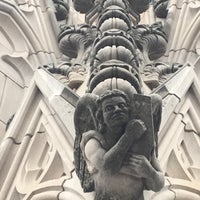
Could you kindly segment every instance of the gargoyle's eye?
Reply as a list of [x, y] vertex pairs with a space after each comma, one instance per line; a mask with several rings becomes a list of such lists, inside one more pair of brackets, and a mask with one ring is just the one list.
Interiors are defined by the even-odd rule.
[[118, 103], [119, 108], [124, 109], [122, 108], [126, 108], [128, 106], [124, 103], [120, 103], [119, 105]]
[[106, 112], [114, 110], [114, 106], [112, 105], [107, 105], [105, 108], [105, 110]]

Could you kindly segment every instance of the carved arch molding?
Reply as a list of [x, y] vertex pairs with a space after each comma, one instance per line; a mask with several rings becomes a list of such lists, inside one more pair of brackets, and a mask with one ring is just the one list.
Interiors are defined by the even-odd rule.
[[158, 200], [162, 199], [163, 200], [199, 200], [200, 196], [198, 188], [194, 185], [185, 185], [187, 184], [186, 182], [175, 179], [167, 180], [169, 183], [169, 185], [165, 187], [162, 191], [152, 196], [151, 200]]
[[18, 84], [22, 87], [26, 87], [29, 86], [29, 83], [36, 66], [37, 67], [47, 59], [44, 45], [42, 43], [36, 32], [33, 28], [30, 22], [23, 12], [20, 9], [16, 2], [14, 1], [1, 0], [0, 3], [0, 48], [1, 48], [0, 52], [0, 56], [1, 72], [12, 79]]

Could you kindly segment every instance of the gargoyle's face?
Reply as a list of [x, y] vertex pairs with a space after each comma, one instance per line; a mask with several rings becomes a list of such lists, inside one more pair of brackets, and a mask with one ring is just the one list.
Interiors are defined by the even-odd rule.
[[123, 97], [119, 96], [120, 97], [112, 97], [105, 99], [102, 103], [102, 107], [104, 123], [109, 127], [120, 126], [124, 126], [128, 123], [129, 119], [129, 109], [126, 101]]

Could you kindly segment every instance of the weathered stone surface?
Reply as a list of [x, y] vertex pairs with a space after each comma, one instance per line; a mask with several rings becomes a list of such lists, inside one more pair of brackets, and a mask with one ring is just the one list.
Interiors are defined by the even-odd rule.
[[65, 20], [67, 21], [68, 19], [69, 10], [69, 6], [68, 3], [64, 2], [66, 1], [60, 0], [53, 0], [56, 11], [55, 13], [56, 17], [56, 18], [58, 21]]
[[0, 118], [3, 122], [7, 123], [7, 122], [12, 115], [16, 112], [21, 101], [23, 96], [23, 88], [22, 88], [16, 84], [16, 83], [11, 80], [7, 78], [5, 84], [3, 96], [1, 100], [0, 113]]
[[[95, 35], [94, 39], [103, 39], [110, 30], [122, 31], [120, 35], [132, 43], [134, 38], [137, 47], [140, 60], [138, 64], [131, 61], [133, 52], [126, 42], [112, 44], [106, 41], [108, 51], [98, 49], [101, 61], [96, 60], [95, 67], [90, 65], [90, 55], [91, 49], [90, 45], [85, 49], [80, 51], [79, 41], [77, 45], [77, 57], [71, 58], [62, 55], [59, 51], [57, 43], [57, 36], [60, 28], [64, 23], [77, 25], [84, 22], [84, 16], [74, 10], [71, 0], [67, 1], [70, 6], [68, 20], [57, 21], [55, 15], [55, 8], [52, 1], [12, 0], [13, 1], [4, 0], [0, 2], [0, 20], [1, 24], [0, 35], [0, 67], [1, 74], [0, 99], [4, 98], [4, 83], [9, 79], [20, 87], [24, 88], [23, 93], [29, 92], [24, 102], [18, 101], [22, 106], [12, 105], [16, 100], [11, 94], [12, 100], [7, 101], [7, 110], [18, 111], [1, 143], [0, 160], [1, 173], [0, 178], [0, 199], [30, 200], [35, 199], [85, 199], [90, 200], [94, 199], [93, 193], [83, 193], [78, 180], [70, 172], [74, 168], [72, 152], [74, 137], [74, 131], [72, 115], [78, 96], [61, 83], [68, 84], [71, 79], [70, 87], [75, 88], [77, 93], [83, 95], [88, 87], [86, 82], [91, 80], [102, 70], [112, 67], [113, 62], [119, 69], [123, 69], [137, 78], [141, 78], [139, 86], [145, 94], [157, 92], [163, 97], [163, 111], [161, 129], [159, 133], [159, 160], [166, 177], [165, 187], [160, 193], [145, 192], [145, 200], [189, 199], [194, 200], [199, 199], [199, 147], [200, 117], [199, 61], [199, 1], [169, 1], [168, 7], [162, 14], [168, 13], [167, 17], [161, 20], [169, 40], [167, 50], [163, 57], [163, 51], [158, 51], [160, 42], [164, 44], [163, 36], [154, 29], [152, 34], [151, 26], [135, 29], [139, 21], [138, 7], [141, 13], [148, 8], [149, 1], [106, 0], [101, 3], [90, 1], [75, 1], [78, 7], [85, 6], [86, 22], [90, 25], [96, 25], [95, 30], [99, 29], [98, 35]], [[109, 88], [124, 90], [129, 95], [136, 92], [135, 85], [122, 78], [108, 78], [95, 86], [92, 92], [99, 95]], [[147, 11], [141, 15], [142, 22], [152, 24], [160, 19], [154, 15], [161, 8], [166, 8], [166, 1], [153, 1], [159, 3], [154, 11], [152, 1]], [[54, 62], [55, 71], [49, 80], [49, 73], [45, 72], [40, 80], [35, 76], [33, 81], [38, 87], [29, 87], [35, 70], [40, 66], [50, 64], [52, 67]], [[158, 62], [165, 64], [150, 72], [147, 81], [143, 76], [139, 77], [138, 72], [143, 74], [143, 65], [155, 63], [154, 59], [149, 63], [149, 55], [159, 58]], [[171, 63], [177, 63], [184, 64], [189, 62], [192, 68], [186, 71], [181, 69], [171, 76], [163, 73], [173, 71]], [[83, 81], [80, 76], [79, 69], [73, 67], [78, 64], [86, 70], [87, 75], [80, 87], [76, 81]], [[144, 49], [149, 50], [145, 45], [151, 44], [151, 38], [153, 42], [152, 49], [156, 48], [156, 53], [142, 55]], [[4, 122], [0, 123], [0, 133], [4, 134]], [[147, 82], [156, 87], [153, 91], [147, 86]], [[97, 70], [89, 77], [90, 67]], [[118, 58], [109, 62], [101, 62], [111, 58]], [[65, 66], [66, 61], [70, 63], [70, 67]], [[57, 87], [58, 79], [62, 88]], [[132, 65], [140, 67], [133, 70]], [[46, 147], [39, 151], [44, 143]], [[155, 44], [155, 37], [159, 38]], [[14, 86], [9, 93], [13, 93]], [[165, 66], [169, 62], [169, 68]], [[4, 119], [4, 113], [0, 112]], [[55, 176], [61, 176], [58, 180]]]
[[169, 0], [158, 0], [154, 1], [154, 8], [156, 16], [160, 18], [166, 18], [168, 13], [168, 9], [167, 8]]

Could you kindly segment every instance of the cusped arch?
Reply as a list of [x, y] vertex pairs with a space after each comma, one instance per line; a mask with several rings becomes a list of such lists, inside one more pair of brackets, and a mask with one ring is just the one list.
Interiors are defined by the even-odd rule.
[[[0, 55], [0, 64], [1, 66], [0, 71], [4, 74], [9, 77], [16, 82], [21, 86], [24, 87], [28, 86], [31, 79], [33, 75], [34, 70], [38, 67], [38, 65], [44, 61], [46, 57], [45, 54], [37, 54], [40, 52], [44, 52], [46, 50], [37, 35], [34, 31], [28, 20], [21, 10], [20, 10], [15, 2], [2, 0], [0, 3], [0, 22], [1, 26], [0, 31], [0, 48], [1, 46]], [[29, 57], [34, 54], [38, 55], [33, 58]]]
[[[7, 18], [5, 22], [8, 20], [12, 21], [12, 29], [14, 28], [18, 29], [19, 32], [21, 32], [21, 35], [26, 43], [30, 51], [31, 49], [33, 53], [34, 52], [35, 52], [43, 50], [44, 48], [41, 42], [36, 34], [25, 16], [19, 9], [16, 4], [3, 0], [1, 1], [0, 2], [0, 13], [1, 17], [4, 16]], [[9, 32], [12, 35], [17, 33], [13, 33], [13, 30]]]

